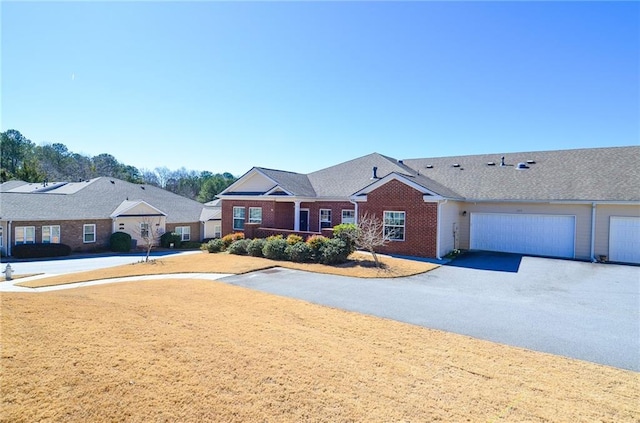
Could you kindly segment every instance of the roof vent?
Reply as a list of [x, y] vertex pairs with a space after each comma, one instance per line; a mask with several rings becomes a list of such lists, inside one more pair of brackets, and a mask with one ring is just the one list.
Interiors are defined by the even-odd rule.
[[488, 162], [487, 165], [490, 166], [495, 166], [496, 165], [495, 162]]
[[518, 163], [516, 168], [519, 169], [529, 169], [529, 165], [528, 167], [527, 164], [523, 162], [519, 162], [521, 163]]
[[432, 169], [433, 167], [433, 165], [429, 164], [427, 164], [426, 167], [428, 169]]
[[505, 158], [503, 155], [501, 158], [501, 162], [500, 166], [505, 166]]
[[115, 181], [111, 180], [110, 181], [111, 184], [115, 184]]
[[140, 189], [145, 190], [145, 187], [143, 186], [140, 187], [142, 188]]
[[537, 162], [534, 160], [527, 160], [526, 163], [529, 164], [534, 164]]
[[375, 165], [372, 169], [372, 175], [371, 179], [378, 179], [377, 172], [378, 169]]
[[403, 160], [398, 160], [398, 162], [399, 164], [403, 164]]
[[456, 163], [455, 163], [451, 166], [455, 168], [461, 167], [460, 166], [460, 164]]

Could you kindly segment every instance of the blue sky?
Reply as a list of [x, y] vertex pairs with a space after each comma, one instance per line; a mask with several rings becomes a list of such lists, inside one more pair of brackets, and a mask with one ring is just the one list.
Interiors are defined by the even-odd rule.
[[1, 130], [16, 129], [37, 144], [61, 142], [74, 152], [92, 156], [107, 152], [126, 164], [149, 169], [161, 166], [242, 174], [254, 165], [306, 173], [376, 151], [399, 159], [408, 158], [608, 146], [634, 145], [640, 143], [640, 4], [633, 2], [78, 2], [44, 3], [5, 1], [0, 5], [2, 30]]

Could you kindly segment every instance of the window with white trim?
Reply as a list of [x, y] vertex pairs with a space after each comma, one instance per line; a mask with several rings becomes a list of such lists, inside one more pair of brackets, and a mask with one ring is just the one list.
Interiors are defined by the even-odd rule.
[[404, 211], [384, 211], [384, 234], [385, 238], [394, 241], [404, 241], [405, 237], [405, 226], [406, 216]]
[[260, 207], [250, 207], [249, 210], [249, 223], [256, 223], [261, 224], [262, 222], [262, 208]]
[[188, 226], [184, 226], [180, 227], [176, 227], [174, 232], [181, 236], [181, 241], [190, 241], [190, 229], [192, 229]]
[[341, 223], [344, 224], [355, 224], [355, 210], [342, 210], [342, 216]]
[[27, 227], [15, 227], [15, 245], [22, 244], [31, 244], [35, 243], [35, 226], [29, 226]]
[[150, 224], [146, 222], [141, 222], [140, 225], [140, 236], [143, 238], [149, 238], [150, 234]]
[[320, 212], [320, 228], [330, 228], [332, 227], [331, 214], [331, 209], [320, 209], [319, 214]]
[[244, 230], [245, 215], [245, 211], [246, 212], [244, 207], [233, 207], [233, 230]]
[[42, 243], [60, 243], [60, 225], [51, 225], [49, 226], [42, 226]]
[[83, 243], [92, 243], [96, 242], [96, 225], [94, 224], [84, 224], [83, 227]]
[[221, 238], [221, 225], [217, 224], [215, 225], [214, 226], [214, 238]]

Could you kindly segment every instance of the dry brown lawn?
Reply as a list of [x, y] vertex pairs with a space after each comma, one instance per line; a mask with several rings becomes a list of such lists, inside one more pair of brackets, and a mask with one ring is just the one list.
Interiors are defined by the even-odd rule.
[[102, 269], [98, 271], [82, 272], [48, 278], [38, 279], [17, 284], [26, 287], [39, 287], [81, 282], [99, 279], [119, 278], [129, 276], [181, 273], [218, 273], [241, 274], [253, 271], [271, 268], [276, 266], [321, 273], [368, 278], [374, 277], [383, 278], [408, 276], [426, 272], [438, 266], [430, 263], [393, 258], [388, 256], [381, 256], [380, 260], [384, 267], [376, 269], [370, 256], [366, 254], [357, 252], [351, 255], [348, 262], [342, 265], [333, 266], [305, 263], [295, 263], [284, 261], [275, 261], [263, 258], [233, 255], [224, 253], [212, 254], [204, 252], [185, 255], [171, 256], [151, 261], [147, 263], [137, 263]]
[[516, 422], [640, 422], [639, 374], [575, 360], [535, 352], [316, 305], [215, 282], [192, 280], [162, 280], [87, 287], [39, 294], [20, 293], [2, 294], [1, 422], [63, 421], [68, 422], [174, 422], [209, 421], [232, 422], [425, 422], [429, 421]]

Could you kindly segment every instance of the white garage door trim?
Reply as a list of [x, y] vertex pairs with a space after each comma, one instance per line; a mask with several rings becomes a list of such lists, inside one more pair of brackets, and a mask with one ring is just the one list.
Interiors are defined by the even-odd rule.
[[609, 261], [625, 263], [636, 263], [640, 264], [640, 217], [633, 217], [611, 216], [609, 230]]
[[471, 213], [470, 244], [470, 249], [504, 252], [553, 257], [570, 258], [575, 258], [575, 243], [576, 215], [517, 214], [501, 213]]

